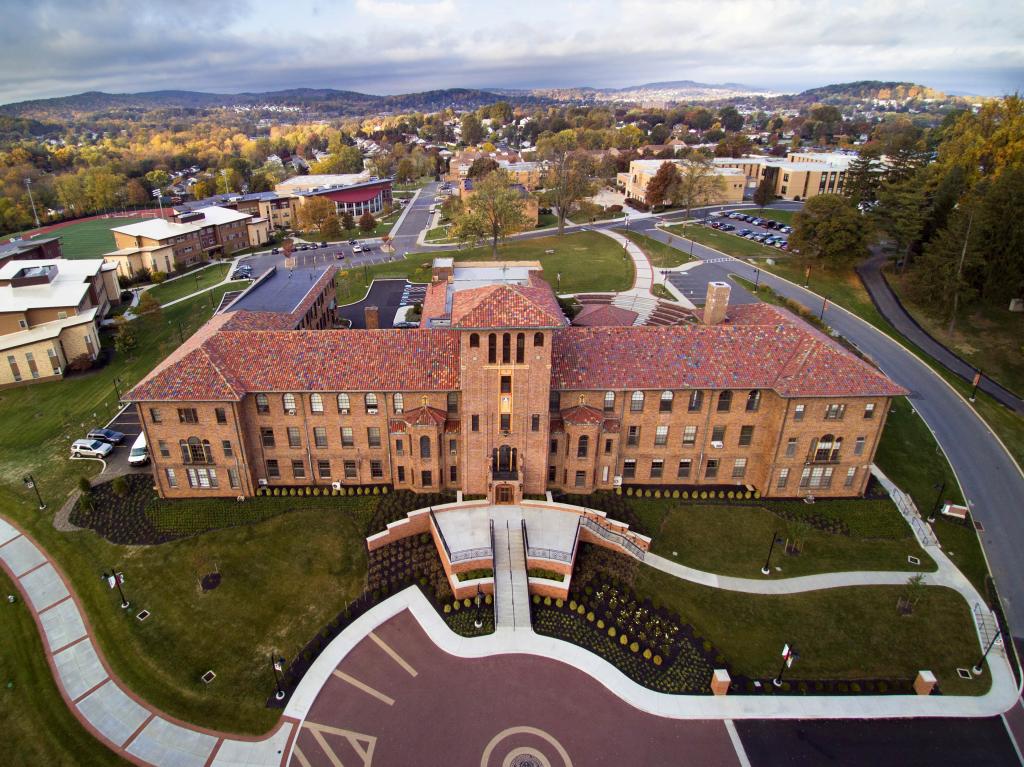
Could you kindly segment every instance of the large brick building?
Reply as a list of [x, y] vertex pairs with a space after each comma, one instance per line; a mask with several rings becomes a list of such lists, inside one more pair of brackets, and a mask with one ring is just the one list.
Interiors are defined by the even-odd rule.
[[583, 493], [620, 485], [753, 488], [768, 496], [854, 496], [863, 492], [891, 398], [906, 393], [874, 368], [784, 310], [765, 305], [728, 306], [729, 285], [711, 283], [703, 316], [680, 326], [570, 327], [536, 263], [453, 264], [441, 259], [423, 303], [423, 327], [413, 330], [297, 330], [294, 315], [240, 311], [218, 315], [131, 391], [153, 452], [156, 483], [163, 496], [252, 495], [262, 486], [386, 485], [417, 491], [459, 490], [507, 502], [551, 488]]

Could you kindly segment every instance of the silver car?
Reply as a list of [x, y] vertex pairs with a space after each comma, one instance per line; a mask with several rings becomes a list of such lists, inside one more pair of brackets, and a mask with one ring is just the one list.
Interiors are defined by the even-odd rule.
[[74, 441], [71, 447], [71, 453], [73, 457], [87, 457], [104, 458], [110, 454], [113, 450], [113, 445], [98, 440], [86, 439]]

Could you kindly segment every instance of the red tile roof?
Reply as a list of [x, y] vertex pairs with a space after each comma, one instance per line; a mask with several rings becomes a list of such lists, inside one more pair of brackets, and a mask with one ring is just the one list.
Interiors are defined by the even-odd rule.
[[536, 273], [531, 273], [530, 285], [495, 284], [456, 292], [452, 300], [451, 317], [452, 326], [463, 328], [498, 328], [563, 327], [568, 323], [550, 286]]
[[217, 331], [226, 320], [224, 314], [211, 321], [125, 396], [135, 401], [166, 400], [236, 400], [248, 392], [291, 391], [446, 391], [459, 388], [459, 356], [458, 333], [446, 330], [371, 330]]
[[584, 307], [571, 321], [574, 326], [588, 327], [609, 326], [632, 326], [639, 315], [635, 312], [609, 304], [591, 304]]
[[716, 325], [648, 326], [561, 329], [554, 334], [552, 384], [554, 389], [658, 389], [703, 388], [709, 389], [756, 388], [772, 389], [784, 396], [897, 396], [907, 392], [832, 340], [781, 309], [763, 304], [730, 308], [730, 321]]
[[603, 412], [593, 407], [585, 405], [578, 405], [573, 407], [561, 410], [562, 420], [566, 423], [581, 425], [586, 424], [596, 424], [600, 423], [604, 420], [604, 416]]
[[277, 312], [239, 310], [226, 313], [228, 320], [221, 329], [238, 331], [255, 330], [290, 330], [296, 327], [298, 320], [290, 314]]
[[440, 318], [445, 316], [445, 312], [447, 289], [447, 282], [433, 282], [427, 286], [422, 306], [422, 318], [424, 323], [428, 320]]

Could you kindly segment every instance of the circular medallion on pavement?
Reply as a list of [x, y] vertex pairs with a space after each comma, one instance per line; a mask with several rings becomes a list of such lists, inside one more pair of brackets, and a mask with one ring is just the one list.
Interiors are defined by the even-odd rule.
[[[494, 736], [486, 746], [481, 759], [481, 767], [574, 767], [565, 748], [550, 734], [537, 728], [526, 726], [506, 728]], [[511, 746], [505, 757], [499, 761], [493, 757], [500, 744], [500, 753]]]

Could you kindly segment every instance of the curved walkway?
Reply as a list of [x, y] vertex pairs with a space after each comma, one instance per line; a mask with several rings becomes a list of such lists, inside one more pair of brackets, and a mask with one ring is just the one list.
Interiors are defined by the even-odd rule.
[[[951, 371], [969, 383], [973, 381], [977, 369], [957, 355], [922, 328], [904, 306], [889, 284], [882, 270], [889, 257], [886, 253], [877, 253], [856, 268], [878, 312], [905, 337]], [[1019, 413], [1024, 413], [1024, 400], [982, 373], [979, 388], [1007, 407]]]
[[[678, 696], [654, 692], [628, 679], [611, 664], [581, 647], [528, 631], [498, 630], [490, 636], [470, 639], [454, 635], [417, 587], [410, 587], [379, 604], [351, 624], [320, 655], [297, 686], [277, 727], [264, 737], [241, 737], [194, 726], [159, 711], [134, 695], [114, 673], [101, 652], [83, 609], [61, 569], [25, 531], [0, 517], [0, 564], [22, 593], [37, 624], [51, 669], [65, 703], [88, 731], [121, 756], [138, 765], [183, 766], [270, 766], [285, 764], [301, 725], [324, 685], [344, 658], [377, 627], [407, 609], [437, 646], [451, 655], [470, 659], [505, 654], [535, 655], [564, 663], [590, 676], [631, 706], [651, 714], [678, 719], [907, 717], [924, 716], [992, 716], [1012, 707], [1020, 694], [1005, 656], [997, 650], [988, 656], [992, 682], [989, 693], [977, 697], [933, 696], [753, 697]], [[647, 563], [679, 578], [719, 588], [766, 594], [788, 593], [846, 586], [904, 583], [909, 573], [837, 573], [773, 581], [721, 577], [648, 555]], [[956, 589], [970, 602], [978, 596], [970, 584], [943, 555], [934, 553], [939, 568], [931, 583]]]
[[173, 767], [241, 767], [245, 765], [279, 765], [294, 735], [296, 722], [285, 716], [267, 736], [248, 737], [222, 733], [189, 724], [160, 711], [131, 692], [110, 667], [100, 649], [82, 606], [62, 570], [26, 532], [0, 517], [0, 565], [19, 589], [36, 623], [53, 676], [66, 705], [85, 728], [118, 755], [134, 764]]

